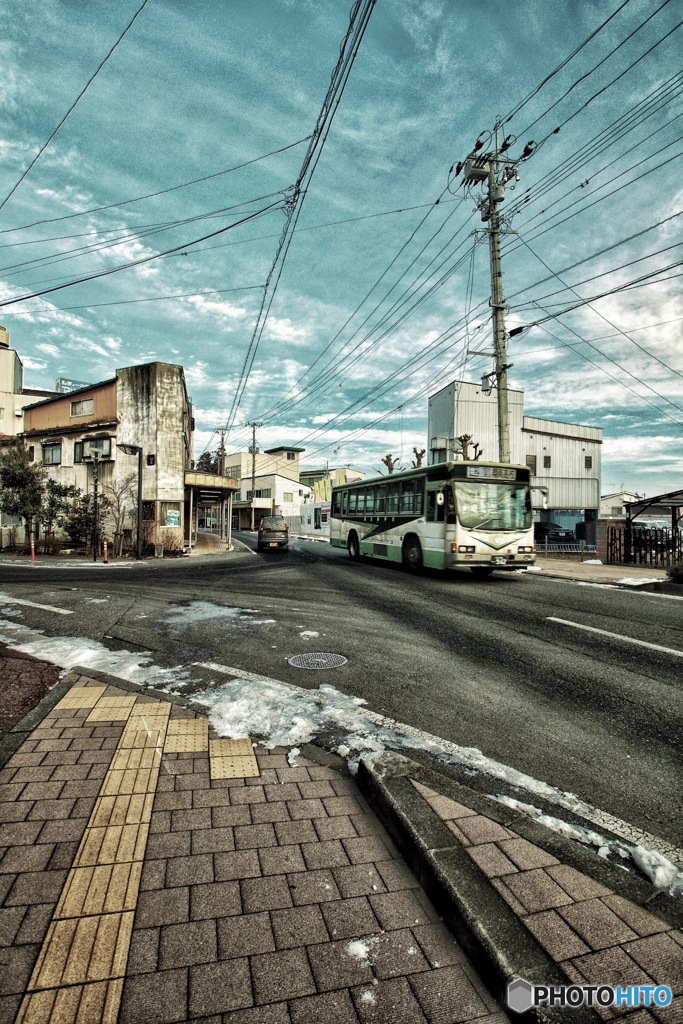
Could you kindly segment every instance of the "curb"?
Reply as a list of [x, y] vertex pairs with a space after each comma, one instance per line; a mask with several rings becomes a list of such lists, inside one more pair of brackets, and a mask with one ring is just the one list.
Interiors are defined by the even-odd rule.
[[[386, 753], [366, 755], [360, 762], [357, 783], [431, 899], [435, 902], [448, 926], [504, 1007], [508, 983], [518, 977], [535, 984], [569, 984], [573, 983], [541, 947], [428, 804], [411, 785], [411, 778], [507, 827], [573, 867], [679, 928], [683, 925], [683, 904], [633, 875], [629, 875], [584, 848], [513, 810], [400, 754]], [[557, 1024], [570, 1018], [577, 1024], [600, 1019], [594, 1009], [537, 1008], [519, 1016], [520, 1020]]]

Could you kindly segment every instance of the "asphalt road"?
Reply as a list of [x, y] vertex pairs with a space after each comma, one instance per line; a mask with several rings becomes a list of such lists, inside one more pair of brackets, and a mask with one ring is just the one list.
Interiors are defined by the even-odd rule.
[[[251, 552], [144, 563], [126, 568], [0, 567], [0, 591], [25, 600], [75, 611], [64, 617], [27, 605], [3, 605], [0, 614], [53, 636], [86, 636], [114, 649], [152, 652], [155, 663], [170, 667], [212, 660], [309, 688], [325, 683], [366, 700], [369, 708], [466, 747], [477, 747], [490, 757], [581, 797], [611, 814], [683, 847], [683, 702], [681, 675], [683, 648], [682, 602], [657, 595], [573, 583], [532, 574], [500, 574], [478, 581], [469, 572], [412, 576], [385, 564], [354, 563], [325, 544], [293, 540], [288, 554]], [[308, 651], [341, 653], [349, 662], [336, 671], [309, 672], [289, 666], [287, 658]], [[254, 539], [239, 535], [248, 546]]]

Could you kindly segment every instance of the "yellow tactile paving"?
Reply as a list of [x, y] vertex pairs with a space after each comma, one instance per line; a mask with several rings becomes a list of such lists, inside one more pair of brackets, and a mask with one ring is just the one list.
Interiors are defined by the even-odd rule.
[[52, 921], [29, 984], [29, 990], [46, 989], [124, 977], [134, 915], [133, 911], [119, 914], [107, 914], [103, 916]]
[[124, 863], [131, 861], [143, 861], [149, 829], [149, 823], [141, 823], [103, 827], [88, 827], [85, 832], [74, 861], [74, 868], [100, 864]]
[[93, 708], [85, 722], [102, 721], [124, 721], [128, 719], [134, 707], [136, 700], [136, 695], [126, 695], [119, 697], [102, 697]]
[[164, 753], [181, 752], [200, 752], [207, 751], [209, 746], [208, 733], [208, 721], [200, 719], [181, 719], [169, 721], [164, 749]]
[[32, 993], [25, 997], [15, 1024], [54, 1024], [67, 1021], [76, 1024], [116, 1024], [124, 979], [116, 979], [110, 981], [98, 982], [61, 989], [53, 989]]
[[252, 742], [249, 738], [241, 738], [237, 739], [227, 738], [221, 738], [210, 740], [210, 756], [214, 757], [219, 756], [254, 756], [254, 752]]
[[155, 793], [159, 772], [159, 768], [141, 768], [139, 769], [110, 770], [105, 777], [100, 793], [102, 797], [106, 796], [129, 795], [151, 793]]
[[172, 705], [165, 703], [154, 705], [148, 710], [141, 712], [136, 708], [129, 718], [119, 743], [119, 749], [138, 748], [151, 748], [158, 747], [160, 751], [163, 749], [171, 706]]
[[55, 706], [54, 711], [93, 708], [100, 699], [106, 690], [106, 686], [94, 686], [92, 687], [72, 687], [62, 700]]
[[157, 747], [138, 748], [132, 747], [131, 748], [117, 749], [111, 763], [111, 770], [117, 770], [147, 768], [159, 767], [161, 763], [162, 751]]
[[210, 757], [210, 773], [212, 779], [243, 778], [256, 777], [260, 774], [256, 758], [252, 756], [216, 757]]
[[135, 909], [137, 901], [142, 865], [142, 861], [108, 864], [75, 868], [70, 871], [54, 916], [56, 920], [116, 913]]
[[110, 796], [100, 796], [97, 800], [89, 822], [89, 828], [146, 823], [150, 823], [154, 798], [153, 792], [143, 794]]

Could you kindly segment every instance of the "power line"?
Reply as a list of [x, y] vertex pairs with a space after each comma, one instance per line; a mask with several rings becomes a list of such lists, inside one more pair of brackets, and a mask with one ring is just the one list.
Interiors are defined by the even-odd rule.
[[24, 180], [45, 150], [49, 145], [83, 96], [125, 36], [149, 1], [144, 0], [131, 20], [95, 71], [61, 120], [25, 170], [19, 179], [0, 205], [1, 211]]
[[152, 302], [164, 301], [224, 294], [250, 290], [261, 290], [264, 285], [251, 285], [222, 289], [194, 292], [180, 293], [127, 300], [123, 300], [100, 303], [60, 307], [53, 306], [25, 311], [8, 311], [3, 314], [3, 318], [10, 316], [30, 316], [40, 314], [57, 313], [77, 310]]
[[[303, 143], [309, 141], [310, 135], [305, 138], [227, 169], [217, 172], [152, 193], [106, 205], [57, 217], [44, 219], [20, 227], [0, 229], [0, 234], [8, 233], [25, 230], [45, 224], [54, 223], [117, 208], [150, 199], [222, 176], [244, 168], [275, 155], [278, 155]], [[44, 239], [48, 241], [55, 239]]]
[[221, 234], [258, 217], [277, 207], [281, 203], [274, 203], [263, 209], [248, 215], [240, 220], [193, 241], [173, 248], [161, 253], [158, 253], [89, 275], [82, 278], [25, 295], [0, 301], [0, 308], [57, 291], [83, 283], [88, 282], [148, 263], [152, 261], [182, 250], [196, 243]]

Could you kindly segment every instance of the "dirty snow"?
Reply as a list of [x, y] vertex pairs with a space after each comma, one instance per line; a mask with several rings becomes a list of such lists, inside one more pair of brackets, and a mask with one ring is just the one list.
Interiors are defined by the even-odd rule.
[[[578, 797], [485, 756], [478, 748], [460, 746], [362, 708], [364, 699], [346, 695], [327, 683], [314, 690], [306, 690], [272, 679], [215, 664], [196, 663], [228, 676], [222, 683], [191, 696], [196, 706], [204, 709], [219, 736], [236, 737], [251, 736], [269, 749], [279, 745], [292, 748], [291, 757], [296, 757], [301, 745], [328, 731], [341, 736], [335, 751], [347, 759], [351, 772], [357, 771], [360, 759], [375, 752], [423, 750], [440, 762], [461, 765], [467, 772], [484, 774], [570, 811], [591, 822], [597, 811]], [[56, 664], [66, 670], [79, 666], [100, 670], [143, 686], [171, 693], [183, 690], [187, 685], [200, 683], [185, 666], [163, 668], [154, 664], [150, 652], [113, 651], [88, 638], [47, 636], [18, 622], [0, 619], [0, 640], [15, 649]], [[595, 847], [602, 857], [610, 852], [629, 857], [654, 883], [683, 895], [683, 872], [657, 852], [609, 839], [594, 831], [553, 818], [531, 805], [504, 796], [498, 799], [566, 835]], [[20, 611], [14, 606], [10, 613], [20, 617]]]
[[625, 577], [616, 581], [617, 583], [622, 585], [639, 586], [643, 584], [662, 582], [661, 578], [635, 578]]
[[211, 619], [211, 620], [222, 619], [234, 624], [262, 625], [275, 623], [275, 619], [255, 619], [250, 617], [261, 613], [257, 609], [228, 606], [221, 605], [206, 601], [193, 601], [185, 605], [179, 605], [172, 608], [160, 621], [182, 628]]
[[309, 639], [316, 638], [320, 637], [320, 633], [316, 631], [307, 630], [300, 633], [299, 636], [304, 639]]
[[493, 796], [498, 802], [523, 812], [545, 826], [569, 838], [577, 840], [583, 844], [596, 847], [598, 855], [607, 860], [611, 853], [623, 859], [630, 859], [649, 879], [655, 887], [668, 890], [671, 895], [683, 895], [683, 871], [657, 851], [647, 849], [640, 845], [632, 845], [625, 842], [611, 839], [587, 828], [566, 822], [545, 813], [538, 808], [501, 794]]

